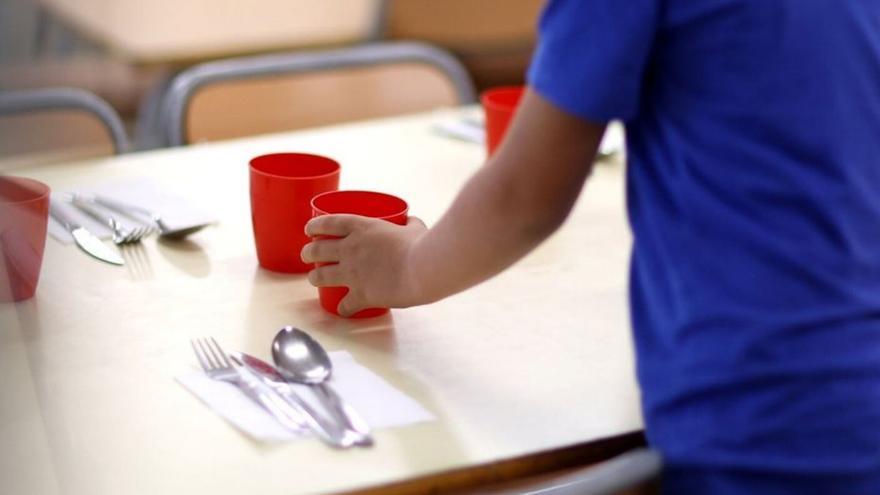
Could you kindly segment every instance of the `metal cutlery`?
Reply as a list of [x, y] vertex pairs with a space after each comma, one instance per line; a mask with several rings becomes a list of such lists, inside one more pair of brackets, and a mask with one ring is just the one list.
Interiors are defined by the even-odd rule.
[[164, 221], [159, 213], [140, 206], [131, 204], [100, 195], [96, 195], [93, 200], [99, 204], [127, 216], [136, 218], [140, 217], [146, 219], [155, 224], [159, 231], [160, 237], [172, 239], [181, 239], [206, 227], [206, 223], [180, 228], [172, 228]]
[[[472, 116], [465, 116], [460, 118], [439, 120], [431, 126], [434, 131], [444, 136], [472, 143], [481, 144], [485, 142], [485, 125], [483, 119]], [[607, 159], [622, 153], [625, 148], [625, 132], [621, 123], [616, 120], [608, 125], [604, 136], [597, 151], [597, 159]]]
[[139, 226], [132, 228], [126, 228], [117, 220], [113, 217], [106, 214], [94, 206], [91, 201], [79, 195], [74, 195], [72, 202], [79, 209], [99, 221], [109, 226], [113, 230], [112, 241], [118, 245], [122, 245], [138, 243], [143, 238], [153, 233], [153, 229], [149, 227]]
[[310, 414], [310, 409], [300, 400], [293, 399], [289, 396], [280, 394], [248, 368], [226, 354], [213, 338], [192, 340], [191, 343], [200, 365], [210, 378], [235, 384], [250, 398], [260, 404], [284, 426], [295, 431], [302, 431], [307, 428], [315, 432], [324, 442], [333, 447], [340, 448], [350, 447], [352, 443], [342, 430], [333, 428], [318, 420], [317, 416]]
[[482, 144], [485, 140], [485, 133], [480, 122], [475, 123], [471, 120], [463, 119], [449, 121], [445, 120], [439, 121], [433, 124], [432, 129], [437, 133], [446, 137], [477, 144]]
[[[241, 363], [263, 379], [269, 385], [284, 397], [302, 405], [305, 413], [310, 415], [320, 422], [323, 421], [314, 409], [301, 399], [296, 393], [278, 369], [272, 365], [260, 359], [245, 353], [233, 352], [231, 357]], [[369, 434], [365, 435], [361, 432], [351, 428], [343, 427], [341, 433], [345, 438], [345, 444], [352, 445], [367, 446], [372, 445], [372, 438]], [[333, 425], [326, 428], [336, 429], [340, 427]]]
[[240, 389], [250, 398], [261, 405], [284, 426], [294, 431], [302, 431], [303, 427], [301, 422], [278, 396], [253, 375], [244, 371], [232, 362], [213, 338], [207, 339], [197, 339], [191, 340], [192, 346], [201, 367], [211, 379], [232, 383]]
[[281, 375], [287, 380], [312, 386], [318, 392], [318, 396], [348, 430], [356, 434], [360, 445], [372, 445], [370, 427], [351, 406], [346, 403], [328, 383], [332, 370], [332, 363], [327, 353], [321, 345], [309, 335], [298, 328], [286, 326], [277, 333], [272, 344], [272, 355]]
[[77, 245], [88, 254], [102, 261], [117, 265], [125, 265], [124, 260], [118, 252], [116, 252], [106, 245], [96, 236], [81, 226], [57, 205], [54, 201], [50, 201], [50, 215], [64, 227], [73, 237]]

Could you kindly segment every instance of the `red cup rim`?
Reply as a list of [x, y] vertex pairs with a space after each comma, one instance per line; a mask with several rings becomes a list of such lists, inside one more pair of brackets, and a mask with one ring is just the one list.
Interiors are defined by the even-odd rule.
[[524, 93], [526, 88], [523, 86], [502, 86], [488, 89], [481, 94], [481, 101], [484, 107], [501, 110], [510, 110], [516, 107], [518, 104], [512, 104], [508, 101], [499, 101], [499, 99], [506, 96], [515, 95], [521, 97]]
[[317, 206], [315, 202], [327, 196], [348, 194], [352, 193], [373, 195], [379, 197], [389, 198], [402, 204], [402, 208], [398, 211], [394, 213], [382, 216], [370, 217], [382, 220], [386, 220], [402, 214], [407, 214], [409, 207], [407, 202], [401, 198], [390, 194], [373, 191], [363, 190], [338, 190], [334, 191], [329, 191], [319, 194], [312, 198], [311, 205], [314, 210], [326, 215], [335, 214], [349, 214], [344, 212], [335, 213], [329, 212]]
[[21, 204], [43, 200], [50, 194], [51, 190], [48, 185], [36, 180], [24, 177], [2, 176], [0, 179], [0, 184], [4, 181], [17, 183], [21, 187], [29, 192], [33, 192], [33, 194], [27, 198], [16, 200], [8, 200], [5, 195], [0, 194], [0, 203], [10, 205], [17, 204]]
[[[278, 179], [294, 181], [303, 180], [311, 180], [329, 177], [340, 173], [341, 166], [338, 161], [323, 155], [310, 153], [292, 152], [280, 152], [276, 153], [270, 153], [257, 156], [248, 161], [250, 170], [257, 174]], [[327, 173], [295, 176], [274, 174], [257, 168], [256, 161], [262, 159], [271, 157], [285, 157], [289, 158], [300, 157], [316, 158], [333, 166], [333, 169]]]

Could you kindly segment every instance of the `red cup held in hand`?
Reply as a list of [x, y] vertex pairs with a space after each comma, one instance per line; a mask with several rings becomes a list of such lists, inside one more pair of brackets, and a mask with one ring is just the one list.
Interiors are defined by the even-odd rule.
[[[400, 225], [405, 225], [407, 221], [408, 205], [404, 200], [388, 194], [366, 191], [333, 191], [316, 196], [312, 201], [312, 208], [314, 216], [330, 214], [352, 214], [381, 219]], [[346, 287], [318, 287], [320, 305], [327, 311], [335, 315], [339, 314], [337, 309], [340, 302], [350, 290]], [[352, 318], [362, 318], [378, 316], [388, 312], [388, 308], [368, 308], [354, 314]], [[336, 237], [319, 235], [318, 239], [331, 239]], [[316, 263], [317, 267], [333, 263]]]
[[260, 266], [273, 271], [288, 273], [306, 273], [312, 266], [301, 261], [300, 252], [309, 239], [304, 232], [305, 225], [312, 216], [311, 199], [318, 195], [338, 188], [340, 172], [340, 163], [327, 157], [303, 153], [275, 153], [256, 157], [250, 161], [250, 191], [252, 222], [257, 254]]
[[45, 246], [48, 222], [50, 188], [43, 183], [30, 179], [6, 176], [0, 176], [0, 302], [22, 301], [33, 297], [37, 287]]
[[499, 87], [486, 90], [481, 96], [481, 101], [485, 115], [486, 140], [487, 152], [490, 158], [500, 144], [509, 125], [512, 120], [525, 89], [522, 85], [514, 87]]

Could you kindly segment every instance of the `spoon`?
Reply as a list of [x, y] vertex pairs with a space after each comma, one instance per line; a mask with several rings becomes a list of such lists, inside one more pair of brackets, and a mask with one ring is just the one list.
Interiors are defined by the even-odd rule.
[[232, 352], [230, 357], [259, 377], [285, 400], [296, 412], [305, 426], [312, 430], [323, 440], [334, 447], [346, 448], [356, 444], [359, 436], [340, 428], [335, 422], [328, 424], [323, 416], [319, 415], [312, 407], [295, 393], [287, 381], [274, 366], [258, 358], [242, 352]]
[[168, 226], [162, 219], [160, 214], [138, 206], [119, 201], [103, 196], [95, 195], [94, 200], [95, 202], [125, 215], [139, 215], [148, 217], [150, 221], [156, 225], [159, 231], [159, 236], [163, 238], [174, 239], [181, 239], [206, 227], [209, 223], [205, 223], [179, 228], [173, 228]]
[[286, 326], [277, 333], [272, 343], [272, 357], [281, 374], [288, 380], [299, 383], [311, 385], [321, 392], [319, 396], [326, 400], [333, 413], [347, 425], [347, 430], [359, 437], [355, 443], [362, 445], [371, 445], [373, 441], [370, 432], [370, 428], [360, 416], [326, 383], [332, 372], [332, 364], [327, 353], [319, 343], [303, 331], [291, 326]]

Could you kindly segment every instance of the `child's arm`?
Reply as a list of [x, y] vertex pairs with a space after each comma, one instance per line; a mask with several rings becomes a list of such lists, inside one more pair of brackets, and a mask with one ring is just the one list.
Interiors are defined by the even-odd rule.
[[306, 225], [308, 235], [335, 235], [344, 239], [312, 242], [303, 249], [302, 256], [305, 262], [323, 261], [339, 263], [313, 270], [308, 277], [315, 286], [348, 286], [351, 290], [339, 307], [340, 315], [350, 315], [365, 307], [405, 307], [433, 302], [477, 284], [502, 271], [525, 255], [556, 230], [568, 215], [589, 173], [605, 126], [591, 123], [566, 113], [530, 89], [524, 96], [507, 136], [493, 158], [472, 177], [437, 224], [428, 231], [417, 218], [402, 227], [378, 220], [348, 215], [318, 216]]

